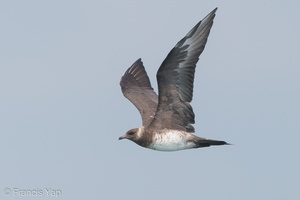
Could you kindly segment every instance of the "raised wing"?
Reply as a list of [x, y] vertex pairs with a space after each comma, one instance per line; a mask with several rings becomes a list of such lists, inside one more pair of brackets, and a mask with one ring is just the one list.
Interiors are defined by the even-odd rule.
[[151, 84], [144, 67], [141, 59], [138, 59], [125, 73], [122, 77], [120, 83], [121, 88], [124, 96], [131, 101], [140, 112], [142, 118], [143, 126], [148, 126], [153, 119], [157, 108], [158, 101], [158, 97], [151, 86]]
[[217, 8], [216, 8], [197, 24], [194, 27], [184, 38], [180, 40], [170, 52], [160, 67], [157, 73], [157, 77], [159, 93], [159, 102], [157, 111], [154, 119], [151, 124], [154, 128], [159, 129], [167, 128], [169, 129], [182, 130], [190, 132], [194, 132], [194, 127], [190, 124], [194, 124], [194, 113], [190, 104], [193, 96], [193, 87], [195, 68], [201, 54], [206, 44]]

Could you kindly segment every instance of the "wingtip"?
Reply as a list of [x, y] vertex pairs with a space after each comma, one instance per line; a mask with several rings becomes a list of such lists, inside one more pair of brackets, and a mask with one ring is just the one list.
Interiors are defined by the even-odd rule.
[[140, 57], [139, 59], [138, 59], [126, 70], [125, 75], [127, 73], [131, 73], [132, 70], [139, 67], [139, 66], [143, 66], [143, 63]]
[[214, 8], [207, 16], [210, 16], [215, 14], [218, 9], [218, 7]]
[[216, 8], [212, 10], [210, 14], [215, 14], [218, 9], [218, 7], [216, 7]]

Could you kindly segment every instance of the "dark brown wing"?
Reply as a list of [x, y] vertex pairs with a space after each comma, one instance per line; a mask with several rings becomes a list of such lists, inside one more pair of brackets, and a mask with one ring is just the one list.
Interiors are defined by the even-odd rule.
[[195, 68], [201, 54], [205, 47], [210, 30], [213, 24], [213, 20], [215, 16], [216, 8], [201, 21], [181, 40], [177, 44], [170, 52], [160, 67], [157, 73], [157, 77], [159, 92], [159, 100], [158, 109], [156, 113], [155, 118], [151, 124], [154, 128], [159, 129], [167, 128], [170, 129], [182, 130], [190, 132], [194, 132], [194, 127], [190, 124], [194, 124], [194, 113], [190, 105], [193, 95], [193, 87]]
[[158, 97], [151, 86], [151, 84], [144, 67], [141, 59], [138, 59], [125, 73], [121, 79], [120, 84], [122, 91], [124, 96], [131, 101], [140, 112], [142, 118], [143, 126], [148, 126], [153, 119], [157, 108], [158, 101]]

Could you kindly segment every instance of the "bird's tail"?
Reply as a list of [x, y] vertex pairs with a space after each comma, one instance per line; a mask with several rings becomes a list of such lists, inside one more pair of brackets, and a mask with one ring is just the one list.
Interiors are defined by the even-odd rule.
[[230, 144], [224, 141], [213, 140], [207, 139], [203, 139], [205, 140], [197, 140], [196, 143], [196, 147], [194, 148], [208, 147], [214, 145], [230, 145]]

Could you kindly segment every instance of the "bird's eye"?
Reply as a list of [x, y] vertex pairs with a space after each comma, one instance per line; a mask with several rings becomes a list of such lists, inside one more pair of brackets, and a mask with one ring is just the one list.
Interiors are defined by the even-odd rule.
[[135, 133], [133, 132], [129, 132], [128, 135], [133, 135]]

